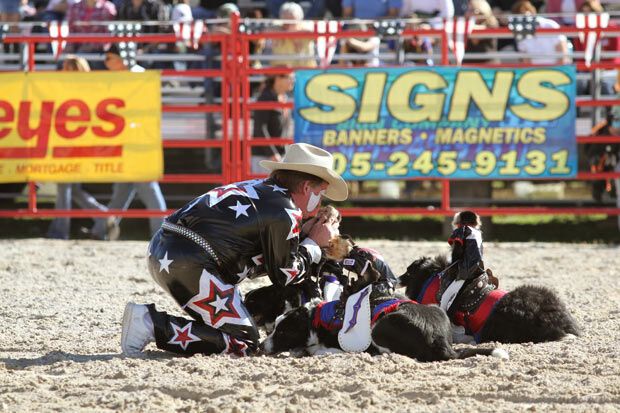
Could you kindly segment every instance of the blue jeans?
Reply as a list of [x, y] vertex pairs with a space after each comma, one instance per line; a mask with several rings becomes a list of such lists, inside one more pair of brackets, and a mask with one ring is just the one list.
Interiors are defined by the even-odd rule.
[[[57, 185], [57, 195], [54, 209], [71, 210], [72, 199], [81, 209], [97, 209], [101, 211], [107, 211], [107, 207], [101, 204], [90, 194], [82, 189], [81, 184], [77, 183], [66, 183]], [[47, 233], [47, 237], [57, 239], [68, 239], [70, 230], [70, 218], [66, 217], [62, 217], [53, 219]]]
[[[165, 211], [166, 209], [166, 204], [158, 182], [142, 182], [138, 183], [114, 183], [112, 197], [107, 207], [109, 209], [116, 209], [127, 210], [136, 194], [147, 209]], [[106, 236], [106, 227], [107, 223], [105, 218], [97, 218], [91, 231], [94, 237], [102, 239]], [[163, 222], [163, 218], [154, 217], [149, 219], [151, 235], [155, 234]], [[116, 223], [120, 222], [119, 218]]]

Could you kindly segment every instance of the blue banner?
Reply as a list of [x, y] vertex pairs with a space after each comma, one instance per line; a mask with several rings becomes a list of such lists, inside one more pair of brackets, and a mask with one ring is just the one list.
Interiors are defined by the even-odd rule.
[[442, 67], [374, 68], [315, 70], [296, 70], [295, 103], [295, 141], [309, 143], [326, 149], [334, 155], [336, 169], [347, 180], [388, 179], [423, 176], [456, 179], [506, 179], [575, 177], [577, 172], [577, 152], [575, 128], [576, 69], [572, 66], [498, 69]]

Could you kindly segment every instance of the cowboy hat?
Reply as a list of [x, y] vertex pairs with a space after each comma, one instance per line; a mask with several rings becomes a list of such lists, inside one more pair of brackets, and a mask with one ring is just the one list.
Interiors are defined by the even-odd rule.
[[322, 149], [312, 145], [304, 143], [295, 143], [286, 147], [286, 153], [280, 162], [265, 160], [260, 161], [260, 165], [270, 171], [281, 170], [289, 170], [307, 173], [318, 177], [329, 183], [325, 196], [334, 201], [341, 201], [346, 199], [348, 195], [348, 189], [344, 180], [333, 169], [333, 158], [330, 153]]

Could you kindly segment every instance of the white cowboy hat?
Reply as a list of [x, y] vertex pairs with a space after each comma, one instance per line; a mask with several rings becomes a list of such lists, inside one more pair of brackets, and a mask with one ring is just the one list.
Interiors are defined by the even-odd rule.
[[303, 172], [319, 177], [326, 181], [329, 185], [326, 191], [325, 196], [334, 201], [342, 201], [346, 199], [348, 195], [348, 189], [346, 183], [333, 169], [333, 158], [330, 153], [322, 149], [312, 145], [304, 143], [295, 143], [286, 147], [286, 153], [280, 162], [265, 160], [260, 161], [260, 165], [270, 171], [281, 170], [289, 170]]

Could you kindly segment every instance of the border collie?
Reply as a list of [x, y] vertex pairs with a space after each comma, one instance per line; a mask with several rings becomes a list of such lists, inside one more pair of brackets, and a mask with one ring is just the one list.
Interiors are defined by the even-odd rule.
[[[559, 340], [569, 334], [579, 336], [579, 328], [564, 304], [552, 290], [541, 286], [523, 285], [510, 292], [498, 289], [498, 281], [490, 270], [484, 270], [480, 245], [466, 240], [474, 240], [471, 229], [480, 230], [479, 219], [475, 212], [465, 211], [455, 216], [455, 232], [452, 237], [452, 260], [440, 255], [434, 258], [424, 257], [415, 260], [400, 278], [400, 285], [406, 287], [406, 296], [423, 304], [439, 304], [450, 283], [458, 279], [463, 272], [467, 278], [447, 312], [452, 323], [464, 327], [467, 334], [472, 336], [477, 343], [494, 341], [505, 343], [542, 342]], [[479, 253], [468, 252], [468, 248], [480, 248]], [[455, 235], [457, 229], [462, 231], [460, 235]]]
[[[376, 354], [393, 352], [411, 357], [424, 362], [448, 360], [483, 355], [508, 359], [507, 351], [496, 348], [470, 348], [455, 350], [452, 346], [452, 332], [450, 322], [444, 311], [435, 306], [420, 305], [410, 300], [400, 299], [385, 293], [383, 289], [371, 290], [370, 301], [372, 314], [371, 329], [371, 345], [366, 351]], [[316, 299], [302, 306], [287, 312], [277, 318], [274, 331], [261, 343], [260, 349], [268, 354], [272, 354], [301, 348], [314, 355], [330, 353], [342, 351], [338, 338], [338, 332], [342, 329], [345, 301], [320, 302]]]

